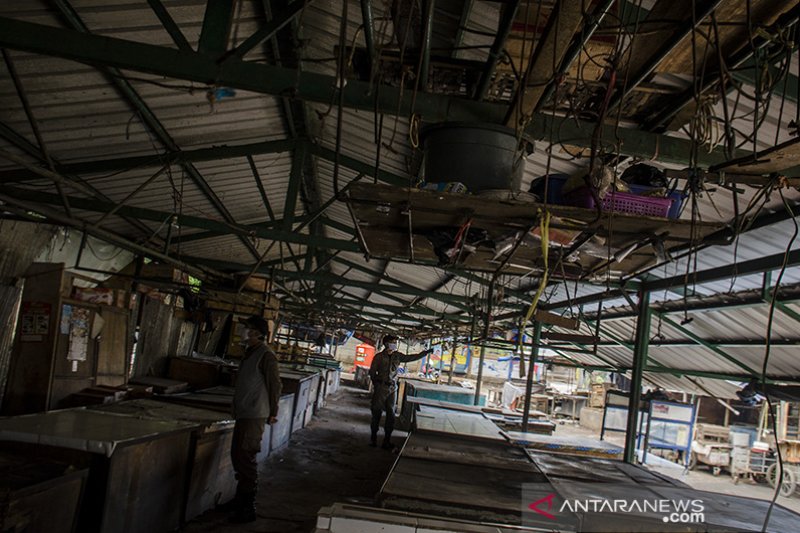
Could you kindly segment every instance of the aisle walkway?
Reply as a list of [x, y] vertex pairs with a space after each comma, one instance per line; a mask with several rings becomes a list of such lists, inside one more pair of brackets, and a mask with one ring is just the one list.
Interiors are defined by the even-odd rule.
[[[188, 524], [184, 531], [192, 533], [248, 531], [292, 533], [313, 531], [319, 507], [336, 502], [371, 502], [389, 471], [396, 457], [393, 453], [369, 446], [369, 403], [366, 391], [343, 386], [308, 427], [294, 433], [289, 447], [271, 456], [262, 468], [258, 498], [258, 521], [244, 525], [227, 524], [227, 514], [211, 510]], [[397, 440], [404, 438], [405, 434], [398, 431]]]

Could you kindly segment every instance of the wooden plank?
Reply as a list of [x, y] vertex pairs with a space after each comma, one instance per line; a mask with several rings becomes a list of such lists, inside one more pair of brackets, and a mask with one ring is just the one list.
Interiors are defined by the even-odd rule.
[[[773, 173], [779, 174], [784, 171], [800, 165], [800, 138], [795, 137], [776, 146], [768, 148], [750, 156], [733, 160], [714, 166], [711, 170], [718, 171], [723, 170], [736, 173], [766, 176]], [[762, 181], [765, 185], [771, 178], [765, 177]]]
[[470, 413], [456, 412], [430, 407], [422, 407], [421, 411], [416, 414], [416, 426], [419, 431], [457, 435], [463, 438], [500, 441], [504, 440], [498, 427], [484, 416]]
[[[550, 254], [551, 275], [555, 278], [578, 279], [592, 273], [609, 261], [614, 269], [626, 274], [634, 273], [655, 262], [657, 255], [650, 240], [662, 240], [666, 249], [698, 241], [724, 228], [722, 223], [688, 221], [605, 212], [598, 219], [596, 210], [558, 205], [547, 206], [529, 202], [493, 200], [474, 195], [462, 195], [381, 185], [358, 183], [348, 190], [348, 206], [357, 224], [356, 228], [365, 248], [371, 257], [408, 261], [427, 264], [440, 262], [431, 240], [443, 228], [459, 228], [468, 220], [472, 221], [472, 228], [486, 231], [486, 238], [473, 253], [462, 256], [459, 266], [468, 270], [497, 271], [503, 256], [496, 258], [494, 243], [508, 239], [537, 227], [537, 222], [545, 208], [551, 215], [551, 232], [558, 230], [566, 240], [559, 238], [559, 244], [574, 242], [582, 232], [588, 232], [606, 240], [605, 246], [611, 250], [612, 258], [603, 259], [584, 253], [579, 254], [576, 262], [559, 262], [557, 250]], [[542, 252], [534, 231], [517, 250], [512, 260], [505, 267], [504, 272], [512, 274], [531, 274], [543, 269]], [[613, 260], [613, 254], [634, 245], [639, 247], [620, 261]], [[409, 247], [409, 211], [413, 221], [413, 255]]]
[[[580, 326], [580, 322], [579, 320], [559, 315], [542, 310], [537, 310], [534, 316], [535, 320], [544, 324], [550, 324], [574, 330], [578, 330]], [[542, 335], [542, 339], [549, 339], [552, 334], [551, 332], [544, 332]]]
[[408, 439], [403, 449], [403, 457], [425, 459], [430, 461], [479, 466], [518, 471], [527, 471], [537, 475], [539, 471], [533, 464], [523, 450], [503, 443], [471, 441], [467, 441], [455, 436], [429, 434], [415, 432]]
[[[519, 513], [522, 484], [545, 480], [527, 471], [517, 471], [479, 466], [430, 461], [421, 459], [401, 457], [382, 490], [381, 497], [404, 497], [471, 508], [480, 508], [489, 510]], [[425, 489], [435, 486], [436, 490]]]
[[155, 392], [162, 394], [171, 394], [187, 390], [189, 386], [185, 381], [181, 381], [163, 378], [147, 376], [132, 378], [129, 383], [140, 385], [152, 386]]
[[115, 386], [127, 383], [128, 358], [128, 347], [129, 313], [124, 310], [117, 311], [112, 308], [102, 308], [100, 314], [104, 320], [104, 324], [98, 348], [97, 364], [98, 384]]

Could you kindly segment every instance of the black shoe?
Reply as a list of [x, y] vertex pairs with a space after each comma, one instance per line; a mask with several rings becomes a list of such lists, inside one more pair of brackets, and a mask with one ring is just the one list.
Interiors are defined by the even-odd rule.
[[257, 518], [256, 514], [255, 509], [251, 508], [240, 508], [234, 512], [228, 519], [229, 522], [241, 524], [254, 522]]
[[377, 447], [377, 435], [372, 435], [371, 437], [370, 446], [373, 447]]
[[394, 447], [390, 440], [384, 440], [381, 447], [386, 450], [392, 450]]

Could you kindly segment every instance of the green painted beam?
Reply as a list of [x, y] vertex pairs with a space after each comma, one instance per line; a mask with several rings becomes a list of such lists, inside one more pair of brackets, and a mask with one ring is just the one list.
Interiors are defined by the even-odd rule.
[[[4, 124], [0, 123], [0, 137], [6, 140], [19, 149], [31, 156], [43, 169], [47, 169], [48, 164], [39, 148]], [[76, 183], [78, 187], [92, 193], [91, 196], [101, 200], [111, 202], [111, 199], [102, 193], [89, 183], [77, 176], [67, 175], [65, 178]], [[137, 220], [123, 218], [133, 227], [140, 231], [142, 235], [152, 239], [152, 230], [148, 227]], [[59, 163], [50, 156], [50, 163], [58, 164]], [[40, 175], [38, 179], [43, 179]]]
[[[274, 95], [290, 94], [298, 99], [328, 104], [336, 93], [334, 77], [259, 63], [230, 59], [220, 64], [209, 54], [188, 52], [110, 37], [88, 34], [4, 17], [0, 17], [0, 46], [96, 64]], [[346, 107], [403, 116], [410, 115], [412, 102], [415, 110], [426, 122], [457, 121], [501, 123], [507, 110], [507, 104], [478, 102], [467, 99], [419, 92], [414, 99], [408, 89], [401, 99], [400, 88], [384, 87], [377, 96], [368, 83], [349, 79], [343, 95]], [[691, 141], [632, 129], [618, 128], [609, 124], [603, 126], [601, 138], [620, 141], [619, 151], [624, 154], [649, 159], [658, 154], [658, 161], [685, 164], [691, 149]], [[583, 146], [591, 146], [595, 125], [589, 122], [540, 114], [536, 114], [525, 133], [535, 139], [549, 140], [550, 132], [559, 132], [553, 142]], [[700, 153], [698, 164], [703, 166], [717, 164], [727, 160], [722, 150]], [[733, 157], [748, 155], [742, 151]]]
[[293, 154], [290, 178], [283, 210], [283, 230], [291, 230], [294, 218], [299, 193], [303, 176], [303, 171], [306, 155], [305, 143], [302, 143], [296, 147]]
[[[705, 270], [692, 274], [692, 281], [698, 285], [709, 282], [727, 279], [733, 276], [741, 277], [746, 275], [762, 273], [768, 270], [780, 269], [784, 261], [784, 252], [765, 257]], [[642, 286], [648, 290], [655, 291], [678, 287], [685, 284], [685, 275], [680, 275], [643, 283]], [[800, 265], [800, 250], [792, 250], [787, 257], [787, 268]]]
[[230, 51], [230, 56], [241, 58], [261, 43], [272, 38], [276, 33], [294, 20], [294, 18], [311, 2], [308, 0], [295, 0], [282, 12], [275, 15], [262, 27], [246, 39], [234, 49]]
[[[230, 234], [230, 230], [222, 231], [218, 231], [208, 230], [187, 235], [177, 236], [173, 237], [171, 242], [174, 244], [198, 241]], [[247, 228], [253, 230], [261, 228], [264, 229], [273, 229], [280, 228], [282, 224], [282, 219], [277, 219], [270, 222], [251, 224], [241, 225], [242, 228]], [[295, 219], [295, 222], [304, 222], [308, 218], [304, 216]]]
[[[171, 213], [136, 207], [125, 206], [117, 210], [117, 215], [136, 219], [153, 221], [161, 223], [171, 217], [177, 217], [177, 222], [182, 226], [214, 231], [223, 234], [230, 234], [239, 235], [246, 238], [252, 235], [264, 239], [353, 252], [359, 252], [360, 248], [356, 242], [307, 235], [290, 231], [272, 229], [261, 226], [248, 226], [228, 223], [223, 221], [197, 217], [189, 215]], [[7, 187], [0, 187], [0, 191], [13, 197], [26, 201], [49, 205], [61, 205], [60, 198], [57, 194]], [[106, 213], [117, 207], [115, 203], [69, 196], [68, 200], [74, 208], [93, 212]]]
[[[337, 257], [334, 261], [369, 275], [374, 276], [380, 273], [366, 267], [343, 258]], [[380, 278], [382, 280], [407, 289], [418, 291], [421, 289], [405, 282], [396, 279], [384, 273]], [[451, 300], [443, 300], [436, 297], [430, 296], [431, 299], [443, 301], [449, 305], [454, 306], [466, 312], [470, 312], [470, 307], [459, 302], [454, 302]], [[440, 294], [440, 293], [432, 291], [427, 291], [431, 294]], [[401, 302], [405, 305], [408, 305], [408, 302]], [[374, 292], [380, 293], [380, 290]]]
[[800, 323], [800, 313], [799, 313], [792, 309], [784, 302], [776, 301], [774, 306], [783, 313], [792, 319], [796, 322]]
[[340, 302], [352, 304], [365, 305], [367, 308], [372, 307], [379, 308], [391, 312], [406, 312], [424, 317], [439, 318], [446, 320], [468, 324], [471, 321], [463, 321], [465, 317], [461, 315], [441, 313], [434, 310], [417, 306], [397, 306], [372, 302], [364, 302], [364, 300], [351, 297], [349, 298], [335, 298], [331, 300], [335, 303]]
[[696, 343], [713, 352], [729, 362], [732, 363], [752, 375], [756, 375], [759, 373], [756, 370], [743, 363], [717, 346], [703, 339], [682, 326], [677, 322], [662, 314], [657, 314], [661, 319], [672, 327], [688, 337]]
[[[766, 342], [762, 339], [739, 339], [741, 340], [707, 341], [710, 345], [721, 348], [763, 348]], [[678, 348], [697, 347], [698, 343], [690, 339], [677, 339], [660, 341], [651, 339], [650, 345], [653, 347], [669, 347]], [[780, 339], [778, 340], [773, 340], [771, 346], [796, 346], [800, 345], [800, 339]], [[609, 347], [618, 346], [618, 343], [611, 341], [602, 341], [596, 344], [600, 347]]]
[[[648, 366], [644, 372], [648, 374], [664, 374], [673, 375], [677, 377], [698, 377], [728, 381], [733, 381], [748, 382], [751, 376], [738, 374], [727, 374], [689, 370], [674, 369], [662, 367], [656, 367]], [[573, 365], [569, 365], [552, 361], [552, 365], [559, 366], [581, 368], [587, 370], [591, 370], [611, 372], [630, 372], [632, 369], [628, 367], [617, 366], [611, 367], [599, 365], [590, 365], [577, 362]], [[797, 382], [797, 379], [787, 379], [782, 381]], [[564, 354], [558, 354], [564, 357], [571, 359]], [[772, 383], [776, 380], [769, 380], [768, 382]], [[645, 375], [644, 379], [648, 379]]]
[[[439, 300], [455, 306], [465, 302], [469, 299], [462, 296], [427, 291], [412, 287], [395, 286], [355, 280], [350, 280], [334, 274], [314, 272], [292, 271], [271, 268], [267, 268], [262, 265], [256, 272], [272, 275], [277, 279], [314, 281], [316, 283], [324, 283], [334, 286], [341, 285], [358, 288], [372, 290], [377, 293], [386, 293], [426, 297]], [[185, 262], [197, 262], [221, 270], [239, 272], [250, 272], [253, 266], [235, 262], [195, 257], [181, 256]]]
[[[63, 174], [98, 174], [142, 168], [149, 168], [160, 167], [167, 163], [189, 163], [230, 159], [258, 155], [287, 152], [294, 149], [297, 141], [290, 139], [238, 145], [226, 145], [192, 150], [174, 151], [167, 151], [153, 156], [137, 156], [73, 163], [56, 164], [56, 172]], [[0, 171], [0, 183], [7, 183], [41, 178], [36, 174], [23, 169]], [[0, 133], [2, 133], [3, 124], [0, 124]]]
[[233, 17], [233, 13], [236, 2], [229, 0], [207, 0], [206, 8], [200, 35], [198, 46], [198, 52], [207, 54], [220, 55], [226, 51]]
[[[102, 65], [97, 68], [106, 78], [109, 82], [130, 105], [143, 123], [157, 140], [170, 151], [178, 151], [179, 147], [153, 112], [120, 70], [111, 65]], [[218, 213], [229, 223], [235, 223], [234, 219], [223, 202], [216, 194], [202, 175], [191, 163], [185, 163], [181, 166], [194, 185], [213, 206]], [[73, 38], [80, 36], [91, 38], [97, 37], [90, 30], [68, 0], [52, 0], [66, 22], [73, 30]], [[253, 244], [247, 239], [239, 236], [239, 240], [254, 258], [258, 258], [258, 253]], [[226, 5], [228, 10], [232, 9], [229, 0], [209, 0], [209, 8], [214, 4], [218, 10], [225, 9]], [[182, 54], [190, 54], [187, 52], [169, 49]]]
[[[334, 309], [327, 307], [312, 307], [301, 304], [287, 302], [283, 305], [288, 309], [296, 309], [300, 310], [313, 309], [330, 313], [337, 313], [354, 317], [366, 316], [367, 317], [376, 318], [386, 322], [394, 322], [397, 317], [396, 316], [373, 312], [374, 311], [364, 311], [354, 307], [344, 304], [340, 304]], [[406, 317], [405, 320], [415, 321], [413, 320], [420, 321], [410, 317]]]
[[635, 457], [639, 410], [643, 373], [647, 364], [651, 322], [650, 297], [649, 292], [639, 291], [639, 314], [636, 326], [633, 366], [631, 374], [630, 400], [628, 406], [628, 415], [626, 427], [624, 455], [624, 461], [631, 464], [635, 463]]
[[187, 51], [191, 51], [193, 50], [191, 46], [180, 29], [175, 22], [160, 0], [147, 0], [149, 5], [160, 21], [165, 29], [169, 34], [173, 41], [180, 50]]
[[297, 272], [281, 270], [275, 270], [274, 275], [279, 278], [298, 280], [303, 279], [316, 282], [329, 283], [332, 285], [346, 285], [359, 288], [401, 294], [406, 294], [414, 296], [427, 297], [443, 301], [449, 303], [462, 303], [469, 300], [467, 298], [457, 295], [445, 294], [413, 288], [344, 279], [338, 276], [328, 274]]
[[[798, 91], [800, 84], [798, 77], [787, 71], [784, 79], [776, 84], [773, 94], [778, 98], [785, 96], [786, 100], [793, 103], [797, 103]], [[730, 71], [731, 77], [735, 80], [755, 87], [756, 82], [754, 73], [756, 67], [755, 60], [751, 57], [739, 67]], [[768, 74], [773, 80], [781, 73], [774, 64], [767, 65]], [[765, 65], [759, 64], [760, 68]]]
[[[341, 153], [339, 154], [339, 164], [354, 171], [374, 178], [377, 176], [378, 181], [388, 184], [397, 186], [408, 187], [411, 180], [407, 177], [402, 177], [384, 170], [379, 169], [376, 175], [375, 165], [370, 163], [365, 163], [359, 160]], [[332, 163], [335, 162], [335, 151], [315, 143], [310, 143], [309, 150], [314, 155]], [[381, 91], [384, 90], [382, 86]], [[352, 82], [348, 81], [348, 84]]]

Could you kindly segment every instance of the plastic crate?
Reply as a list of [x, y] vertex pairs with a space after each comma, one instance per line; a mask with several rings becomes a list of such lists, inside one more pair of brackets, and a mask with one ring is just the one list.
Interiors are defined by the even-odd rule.
[[[672, 204], [667, 215], [668, 218], [673, 219], [678, 219], [685, 197], [684, 192], [676, 190], [671, 192], [667, 196], [667, 198], [672, 200]], [[641, 195], [654, 189], [653, 187], [630, 184], [628, 186], [631, 192], [638, 195]]]
[[[674, 200], [670, 198], [646, 197], [630, 193], [618, 192], [608, 192], [602, 200], [602, 210], [607, 211], [655, 217], [667, 217]], [[563, 196], [569, 205], [591, 209], [595, 208], [594, 198], [589, 187], [582, 187]]]

